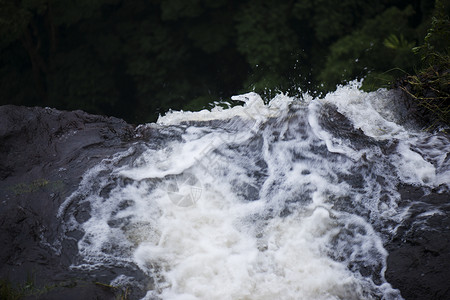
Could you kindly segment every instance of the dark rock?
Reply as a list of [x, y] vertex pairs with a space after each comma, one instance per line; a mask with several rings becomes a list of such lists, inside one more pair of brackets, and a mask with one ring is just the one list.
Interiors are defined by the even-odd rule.
[[61, 284], [60, 286], [50, 287], [45, 291], [36, 291], [34, 295], [30, 295], [23, 298], [25, 300], [58, 300], [62, 299], [67, 300], [77, 300], [81, 299], [86, 300], [111, 299], [125, 299], [123, 298], [126, 294], [123, 291], [109, 286], [88, 282], [71, 282], [69, 283]]
[[[67, 112], [50, 109], [20, 107], [8, 105], [0, 107], [0, 271], [0, 277], [19, 285], [32, 278], [38, 286], [50, 285], [77, 275], [68, 273], [69, 267], [77, 253], [76, 242], [60, 245], [55, 242], [60, 231], [60, 221], [56, 217], [59, 206], [78, 186], [84, 172], [98, 162], [114, 153], [128, 149], [135, 135], [133, 127], [120, 119], [91, 115], [81, 111]], [[98, 292], [99, 286], [71, 288], [72, 299], [95, 299], [94, 295], [101, 295], [103, 291]], [[79, 291], [84, 296], [80, 298], [75, 297]]]
[[320, 119], [319, 121], [322, 128], [327, 130], [327, 132], [331, 133], [335, 136], [343, 140], [351, 141], [351, 145], [359, 149], [367, 147], [376, 144], [374, 139], [365, 135], [361, 129], [355, 128], [350, 120], [342, 114], [338, 112], [337, 106], [327, 103], [324, 105], [322, 105], [321, 110]]
[[409, 214], [398, 229], [392, 240], [386, 246], [389, 253], [387, 264], [386, 278], [394, 287], [399, 289], [405, 299], [450, 299], [450, 206], [448, 194], [440, 194], [435, 191], [425, 194], [419, 189], [411, 186], [402, 186], [400, 191], [405, 205], [412, 205], [409, 210]]

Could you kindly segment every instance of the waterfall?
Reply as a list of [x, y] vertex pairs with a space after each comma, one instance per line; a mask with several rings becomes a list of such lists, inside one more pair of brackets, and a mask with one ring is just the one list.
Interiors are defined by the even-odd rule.
[[[401, 205], [400, 185], [409, 185], [425, 190], [436, 189], [448, 193], [450, 180], [449, 141], [448, 136], [420, 131], [409, 123], [394, 100], [394, 92], [383, 90], [371, 93], [361, 92], [355, 82], [321, 98], [314, 98], [306, 94], [299, 98], [279, 94], [267, 104], [255, 92], [233, 97], [243, 105], [226, 108], [220, 106], [197, 112], [169, 112], [155, 123], [138, 126], [136, 133], [139, 139], [125, 151], [112, 155], [84, 174], [80, 187], [60, 207], [59, 216], [63, 222], [66, 238], [75, 232], [79, 233], [78, 247], [79, 257], [71, 267], [88, 272], [103, 268], [114, 269], [117, 275], [111, 285], [135, 285], [141, 289], [145, 299], [402, 299], [401, 293], [385, 279], [388, 252], [384, 247], [409, 213], [411, 205]], [[142, 278], [134, 277], [131, 269], [138, 269], [146, 275]], [[440, 212], [431, 209], [428, 217]]]

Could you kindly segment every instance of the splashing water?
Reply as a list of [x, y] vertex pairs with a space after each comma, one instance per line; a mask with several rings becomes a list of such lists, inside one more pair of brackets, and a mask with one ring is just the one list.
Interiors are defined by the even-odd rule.
[[[446, 157], [450, 143], [445, 136], [418, 132], [400, 125], [392, 103], [392, 92], [363, 93], [352, 83], [321, 99], [312, 99], [307, 94], [301, 100], [278, 94], [268, 105], [254, 92], [233, 98], [243, 101], [243, 105], [225, 109], [219, 107], [198, 112], [172, 112], [160, 118], [157, 123], [138, 126], [137, 133], [147, 133], [127, 151], [113, 156], [85, 174], [78, 190], [61, 206], [59, 215], [64, 220], [67, 232], [80, 231], [82, 236], [78, 243], [80, 260], [72, 267], [87, 270], [136, 266], [148, 277], [136, 284], [145, 292], [146, 299], [401, 299], [401, 294], [384, 279], [387, 252], [382, 245], [395, 231], [409, 208], [399, 208], [398, 184], [408, 184], [428, 188], [437, 187], [448, 192], [450, 177], [450, 163]], [[131, 284], [133, 276], [119, 274], [112, 284]], [[87, 207], [88, 213], [80, 217], [80, 207]]]

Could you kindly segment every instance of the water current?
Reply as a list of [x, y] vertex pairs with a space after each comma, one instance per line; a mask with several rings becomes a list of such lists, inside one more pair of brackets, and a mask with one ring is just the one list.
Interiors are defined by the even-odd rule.
[[[361, 92], [355, 82], [323, 97], [315, 99], [307, 94], [297, 98], [280, 94], [266, 104], [255, 92], [237, 96], [233, 100], [242, 101], [242, 105], [226, 108], [221, 106], [197, 112], [169, 112], [155, 123], [140, 126], [136, 132], [146, 132], [146, 136], [126, 150], [104, 160], [85, 174], [79, 188], [59, 208], [59, 217], [63, 220], [66, 238], [79, 234], [78, 248], [79, 257], [71, 267], [88, 272], [103, 268], [115, 269], [116, 276], [111, 285], [133, 285], [142, 290], [145, 299], [402, 299], [401, 295], [385, 278], [387, 252], [384, 246], [408, 213], [408, 206], [399, 206], [398, 185], [405, 184], [448, 192], [450, 180], [449, 141], [445, 135], [428, 133], [415, 128], [393, 101], [393, 92], [382, 90], [370, 93]], [[146, 275], [138, 279], [125, 269], [141, 270]]]

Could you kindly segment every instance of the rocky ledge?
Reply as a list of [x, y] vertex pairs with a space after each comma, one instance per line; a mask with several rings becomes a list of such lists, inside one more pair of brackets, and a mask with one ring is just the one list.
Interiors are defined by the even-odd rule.
[[93, 115], [81, 111], [65, 112], [52, 109], [20, 107], [8, 105], [0, 107], [0, 249], [0, 277], [1, 291], [0, 298], [55, 299], [113, 299], [118, 291], [100, 283], [108, 282], [99, 277], [75, 273], [69, 270], [73, 257], [77, 252], [76, 243], [61, 245], [53, 243], [60, 232], [60, 222], [56, 217], [59, 206], [78, 186], [84, 172], [104, 158], [117, 152], [125, 150], [134, 137], [134, 127], [119, 119]]
[[[1, 198], [0, 223], [0, 280], [2, 297], [8, 297], [7, 293], [13, 294], [20, 286], [20, 296], [30, 299], [106, 299], [123, 296], [128, 292], [107, 285], [109, 278], [107, 273], [78, 273], [70, 270], [70, 266], [77, 253], [76, 241], [61, 244], [53, 243], [60, 232], [60, 222], [56, 217], [59, 206], [78, 186], [83, 173], [103, 159], [115, 153], [125, 150], [138, 139], [134, 127], [119, 119], [92, 115], [81, 111], [65, 112], [52, 109], [1, 106], [0, 111], [0, 191]], [[411, 207], [409, 215], [398, 229], [395, 236], [385, 246], [389, 252], [386, 278], [394, 287], [399, 289], [405, 299], [450, 299], [450, 214], [449, 195], [433, 191], [427, 193], [410, 186], [401, 186], [402, 205], [416, 204]], [[436, 214], [422, 222], [423, 218], [431, 210], [440, 210]], [[152, 134], [147, 132], [139, 136], [146, 137]]]

